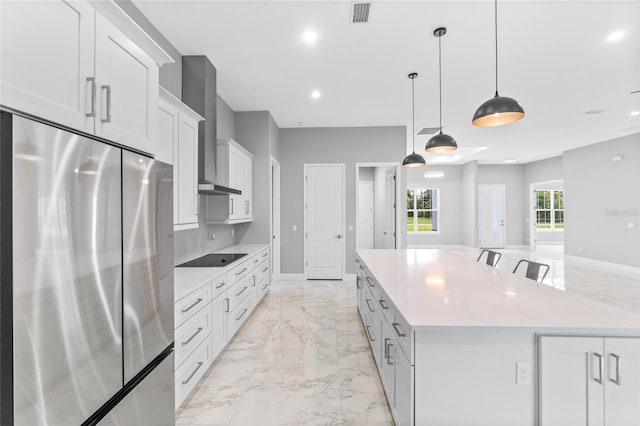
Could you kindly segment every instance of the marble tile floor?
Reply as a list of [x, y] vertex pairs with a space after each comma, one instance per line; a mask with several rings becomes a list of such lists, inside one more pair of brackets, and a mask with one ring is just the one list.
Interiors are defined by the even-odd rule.
[[281, 425], [393, 425], [392, 418], [361, 322], [356, 311], [356, 290], [354, 281], [283, 281], [274, 283], [271, 290], [217, 360], [176, 415], [176, 425], [239, 425], [246, 426]]

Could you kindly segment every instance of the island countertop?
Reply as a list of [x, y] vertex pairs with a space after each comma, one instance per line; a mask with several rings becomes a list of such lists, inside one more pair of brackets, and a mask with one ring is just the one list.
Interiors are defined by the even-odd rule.
[[441, 329], [470, 331], [483, 329], [495, 331], [519, 330], [552, 333], [588, 333], [626, 335], [640, 335], [640, 316], [592, 300], [579, 295], [560, 290], [492, 267], [459, 253], [444, 249], [407, 249], [403, 250], [357, 250], [357, 254], [409, 325], [416, 331]]

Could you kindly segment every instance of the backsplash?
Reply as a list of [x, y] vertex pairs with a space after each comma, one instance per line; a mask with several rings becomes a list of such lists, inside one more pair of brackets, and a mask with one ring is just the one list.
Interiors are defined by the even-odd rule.
[[[231, 235], [235, 225], [208, 225], [204, 223], [203, 215], [200, 215], [200, 224], [199, 228], [179, 231], [174, 231], [174, 265], [180, 264], [208, 253], [216, 251], [236, 244], [236, 237]], [[209, 232], [215, 234], [215, 241], [208, 241], [208, 236]]]

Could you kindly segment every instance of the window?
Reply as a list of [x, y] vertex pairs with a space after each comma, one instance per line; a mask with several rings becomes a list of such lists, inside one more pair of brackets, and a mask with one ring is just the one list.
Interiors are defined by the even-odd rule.
[[540, 190], [535, 192], [536, 206], [536, 228], [542, 230], [557, 230], [564, 229], [564, 201], [563, 190]]
[[413, 188], [407, 190], [407, 232], [437, 232], [439, 229], [439, 190], [432, 188]]

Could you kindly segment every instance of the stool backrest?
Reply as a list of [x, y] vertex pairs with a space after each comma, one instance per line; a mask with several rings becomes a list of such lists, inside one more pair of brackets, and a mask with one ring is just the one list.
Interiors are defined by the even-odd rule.
[[486, 260], [486, 264], [495, 267], [497, 266], [501, 258], [502, 254], [488, 249], [483, 249], [480, 254], [477, 260], [479, 262], [484, 253], [487, 253]]
[[[524, 259], [520, 259], [513, 271], [515, 274], [521, 263], [527, 263], [526, 277], [535, 281], [542, 282], [545, 278], [550, 269], [549, 265], [528, 260]], [[540, 274], [541, 269], [545, 269], [541, 276]]]

